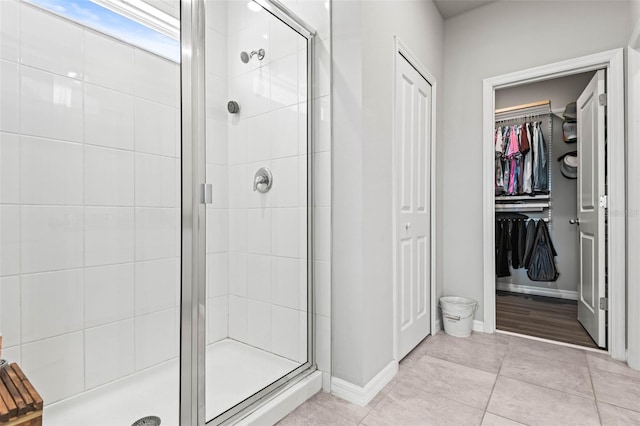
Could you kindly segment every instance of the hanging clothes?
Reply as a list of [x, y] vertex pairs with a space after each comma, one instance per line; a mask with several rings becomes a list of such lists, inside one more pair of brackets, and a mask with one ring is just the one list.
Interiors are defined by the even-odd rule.
[[495, 228], [496, 232], [495, 239], [495, 251], [496, 273], [497, 277], [511, 276], [511, 269], [527, 268], [527, 276], [533, 281], [556, 281], [559, 275], [555, 262], [556, 251], [551, 239], [547, 225], [544, 221], [531, 219], [524, 215], [516, 213], [509, 213], [505, 214], [497, 214]]
[[521, 221], [515, 221], [509, 223], [511, 227], [511, 242], [510, 246], [511, 250], [511, 265], [513, 269], [519, 269], [520, 267], [519, 237], [519, 228], [518, 223]]
[[519, 171], [518, 165], [518, 161], [520, 154], [518, 139], [516, 130], [516, 126], [511, 126], [509, 133], [509, 141], [508, 148], [505, 155], [510, 163], [510, 172], [508, 194], [513, 195], [517, 194], [517, 183]]
[[504, 183], [504, 173], [502, 168], [503, 147], [503, 142], [502, 127], [498, 127], [498, 128], [494, 135], [495, 162], [495, 191], [496, 195], [503, 193]]
[[524, 269], [525, 265], [524, 259], [525, 261], [526, 243], [526, 227], [525, 220], [520, 220], [517, 222], [518, 230], [518, 242], [517, 246], [519, 262], [519, 267]]
[[531, 256], [535, 239], [536, 231], [536, 225], [534, 220], [530, 220], [527, 224], [526, 228], [525, 247], [524, 262], [524, 266], [527, 270], [529, 268]]
[[496, 238], [497, 242], [496, 247], [496, 273], [498, 277], [505, 277], [511, 275], [508, 262], [508, 247], [507, 243], [508, 239], [508, 223], [498, 220], [496, 222]]
[[540, 192], [547, 192], [548, 188], [547, 169], [548, 165], [546, 144], [540, 126], [541, 122], [534, 122], [534, 162], [533, 166], [534, 172], [533, 171], [534, 181], [533, 190]]
[[498, 126], [494, 134], [495, 168], [495, 195], [518, 195], [540, 193], [548, 193], [548, 152], [540, 122], [526, 123], [507, 126]]
[[[523, 192], [526, 194], [531, 194], [533, 191], [533, 169], [532, 165], [533, 153], [531, 150], [531, 146], [529, 142], [530, 123], [525, 123], [523, 127], [521, 149], [521, 152], [524, 152], [524, 175]], [[526, 149], [526, 151], [522, 151], [522, 150]]]

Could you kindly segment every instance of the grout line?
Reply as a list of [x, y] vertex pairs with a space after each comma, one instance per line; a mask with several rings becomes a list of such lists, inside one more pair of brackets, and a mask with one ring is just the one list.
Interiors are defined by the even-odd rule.
[[589, 379], [591, 384], [591, 388], [593, 393], [594, 399], [594, 403], [596, 410], [596, 411], [598, 418], [599, 423], [602, 425], [602, 419], [599, 408], [597, 395], [595, 389], [595, 387], [593, 383], [593, 379], [591, 373], [591, 368], [589, 367], [588, 360], [587, 361], [587, 370], [589, 375]]
[[[487, 412], [488, 412], [488, 407], [490, 403], [494, 393], [497, 382], [501, 374], [502, 369], [505, 359], [508, 356], [511, 340], [510, 336], [507, 343], [505, 353], [500, 363], [500, 366], [497, 373], [496, 372], [496, 377], [494, 382], [485, 407], [481, 423], [483, 422]], [[510, 419], [514, 421], [516, 420]]]

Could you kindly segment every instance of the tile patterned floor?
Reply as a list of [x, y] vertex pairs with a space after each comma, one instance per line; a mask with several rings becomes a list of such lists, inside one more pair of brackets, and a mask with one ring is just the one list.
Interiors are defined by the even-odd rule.
[[610, 359], [607, 355], [501, 334], [474, 333], [470, 338], [456, 338], [441, 334], [426, 339], [401, 362], [398, 374], [368, 406], [360, 407], [323, 392], [318, 393], [281, 421], [279, 426], [302, 425], [363, 425], [367, 426], [390, 425], [585, 425], [640, 425], [640, 372], [629, 369], [625, 364]]

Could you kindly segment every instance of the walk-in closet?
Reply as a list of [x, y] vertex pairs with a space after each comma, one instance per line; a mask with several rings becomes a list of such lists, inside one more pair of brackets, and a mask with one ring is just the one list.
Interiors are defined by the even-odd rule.
[[[603, 116], [607, 101], [597, 92], [604, 90], [604, 71], [593, 71], [539, 82], [500, 89], [495, 91], [495, 122], [494, 137], [495, 153], [496, 325], [498, 330], [594, 348], [606, 346], [606, 325], [597, 323], [598, 313], [593, 307], [601, 305], [602, 288], [606, 283], [605, 270], [598, 262], [605, 257], [606, 219], [596, 217], [594, 233], [589, 222], [589, 211], [599, 212], [599, 204], [607, 201], [588, 198], [600, 182], [605, 182], [604, 154], [606, 141]], [[597, 227], [599, 219], [605, 226]]]

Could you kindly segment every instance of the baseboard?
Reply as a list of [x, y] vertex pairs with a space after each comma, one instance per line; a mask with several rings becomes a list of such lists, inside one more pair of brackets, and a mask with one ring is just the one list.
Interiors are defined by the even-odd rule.
[[350, 402], [363, 407], [367, 405], [392, 379], [396, 374], [398, 370], [398, 362], [392, 361], [381, 371], [364, 386], [358, 386], [339, 378], [335, 377], [331, 377], [331, 393]]
[[578, 299], [578, 295], [577, 291], [564, 290], [538, 287], [531, 286], [497, 282], [496, 287], [497, 290], [540, 296], [551, 297], [563, 299], [576, 300]]
[[245, 426], [254, 426], [270, 424], [275, 424], [285, 417], [301, 404], [321, 390], [322, 384], [322, 375], [320, 371], [315, 371], [278, 395], [272, 399], [246, 417], [233, 424]]
[[474, 320], [472, 330], [476, 332], [485, 332], [484, 325], [484, 321]]

